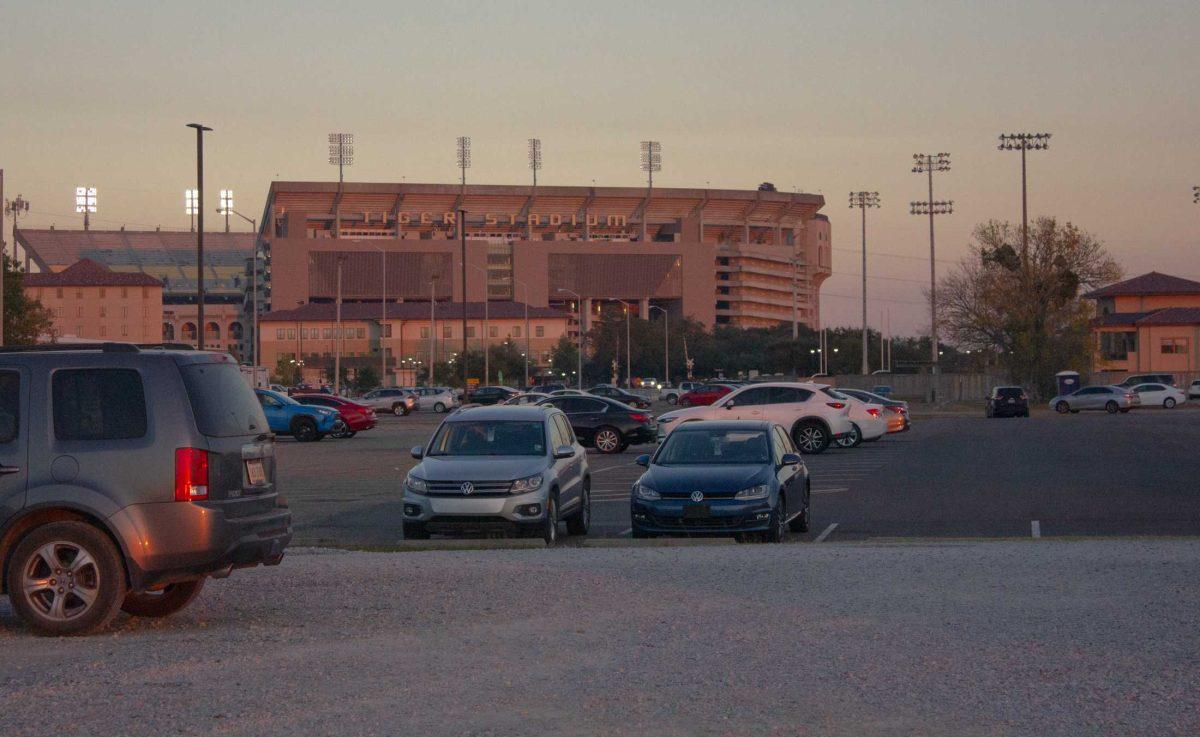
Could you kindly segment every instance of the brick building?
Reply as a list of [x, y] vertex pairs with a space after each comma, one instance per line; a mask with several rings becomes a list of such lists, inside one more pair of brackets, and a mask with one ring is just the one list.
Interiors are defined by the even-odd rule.
[[159, 343], [162, 308], [162, 282], [144, 273], [116, 272], [90, 259], [83, 259], [61, 271], [26, 274], [23, 281], [25, 293], [48, 309], [53, 317], [52, 334], [45, 339], [69, 340], [75, 338], [142, 343]]
[[1085, 298], [1095, 300], [1098, 314], [1093, 329], [1097, 349], [1094, 370], [1106, 372], [1135, 373], [1160, 372], [1177, 374], [1180, 380], [1196, 375], [1200, 370], [1200, 282], [1155, 272], [1151, 272], [1086, 293]]

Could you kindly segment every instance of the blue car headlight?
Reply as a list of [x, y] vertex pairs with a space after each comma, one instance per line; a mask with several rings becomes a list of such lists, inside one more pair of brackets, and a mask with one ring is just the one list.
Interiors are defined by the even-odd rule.
[[543, 474], [536, 474], [531, 476], [515, 480], [510, 487], [510, 493], [515, 494], [529, 493], [537, 490], [541, 487], [543, 480]]
[[733, 497], [738, 500], [749, 500], [764, 499], [768, 497], [770, 492], [770, 487], [766, 484], [761, 484], [741, 490]]
[[661, 494], [655, 490], [648, 487], [640, 483], [635, 483], [633, 491], [636, 498], [646, 501], [653, 501], [661, 499]]
[[410, 473], [406, 479], [406, 485], [409, 490], [418, 494], [426, 494], [428, 491], [428, 485], [425, 479], [423, 479]]

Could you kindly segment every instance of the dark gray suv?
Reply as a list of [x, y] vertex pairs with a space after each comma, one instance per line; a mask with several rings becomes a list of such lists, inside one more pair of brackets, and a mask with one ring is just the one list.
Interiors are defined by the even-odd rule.
[[207, 577], [225, 577], [235, 568], [278, 564], [291, 537], [291, 514], [277, 490], [273, 440], [259, 404], [230, 355], [188, 350], [142, 349], [126, 343], [85, 346], [47, 346], [34, 350], [0, 349], [0, 593], [8, 593], [15, 612], [40, 634], [83, 634], [106, 626], [120, 609], [136, 616], [166, 616], [183, 608], [199, 593]]

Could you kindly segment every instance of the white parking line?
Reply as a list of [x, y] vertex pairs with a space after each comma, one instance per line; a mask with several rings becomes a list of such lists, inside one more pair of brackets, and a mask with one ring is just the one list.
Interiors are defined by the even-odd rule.
[[632, 528], [628, 528], [618, 534], [618, 537], [623, 537], [632, 533]]
[[628, 497], [623, 498], [592, 498], [591, 503], [628, 503], [629, 501]]
[[830, 524], [816, 539], [814, 542], [818, 543], [822, 542], [838, 527], [838, 523], [835, 522]]
[[591, 474], [601, 473], [609, 471], [618, 469], [627, 468], [630, 466], [635, 466], [636, 464], [632, 462], [629, 463], [605, 467], [603, 468], [591, 469]]
[[1041, 534], [1040, 521], [1036, 520], [1031, 520], [1031, 534], [1034, 539], [1041, 539]]

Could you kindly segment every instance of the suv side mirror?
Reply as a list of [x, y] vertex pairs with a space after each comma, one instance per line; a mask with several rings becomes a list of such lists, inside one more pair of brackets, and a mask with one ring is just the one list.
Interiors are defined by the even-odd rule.
[[412, 457], [419, 460], [423, 458], [423, 447], [418, 445], [413, 447], [410, 452]]
[[567, 459], [575, 456], [575, 449], [569, 445], [561, 445], [554, 449], [553, 457], [556, 459]]
[[635, 460], [635, 464], [644, 467], [648, 467], [650, 460], [650, 455], [646, 454], [638, 456]]
[[793, 453], [785, 453], [781, 459], [781, 466], [791, 466], [800, 465], [802, 462], [800, 455]]

